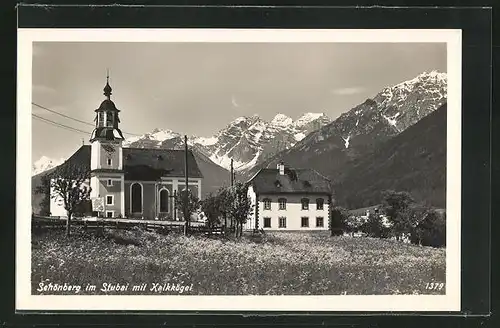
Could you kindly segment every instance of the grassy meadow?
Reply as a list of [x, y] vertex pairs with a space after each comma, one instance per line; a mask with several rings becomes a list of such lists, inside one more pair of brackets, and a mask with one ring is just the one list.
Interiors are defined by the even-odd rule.
[[[263, 235], [246, 235], [240, 240], [171, 234], [165, 235], [141, 230], [123, 231], [86, 232], [75, 229], [71, 238], [67, 239], [63, 231], [47, 231], [32, 235], [32, 294], [75, 294], [63, 291], [51, 292], [37, 291], [41, 283], [80, 285], [82, 289], [77, 294], [159, 294], [148, 287], [154, 284], [179, 284], [192, 287], [183, 294], [210, 295], [252, 295], [365, 294], [445, 294], [445, 288], [438, 290], [426, 290], [427, 283], [441, 283], [445, 281], [445, 250], [371, 238], [330, 237], [328, 233], [301, 233], [285, 232], [267, 233]], [[126, 285], [149, 284], [144, 291], [99, 291], [102, 283]], [[93, 291], [84, 290], [88, 284], [96, 285], [97, 289]], [[175, 291], [163, 291], [162, 294], [180, 294]]]

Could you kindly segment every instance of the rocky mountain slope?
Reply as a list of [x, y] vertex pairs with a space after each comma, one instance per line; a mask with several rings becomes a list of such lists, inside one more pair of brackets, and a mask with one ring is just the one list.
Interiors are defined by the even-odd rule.
[[[270, 121], [265, 121], [256, 115], [248, 117], [240, 117], [232, 121], [223, 129], [213, 136], [209, 137], [203, 137], [191, 136], [188, 141], [195, 151], [207, 157], [215, 163], [229, 170], [232, 158], [234, 162], [234, 170], [241, 171], [250, 168], [281, 151], [293, 146], [311, 132], [329, 123], [330, 119], [322, 113], [306, 113], [295, 121], [283, 114], [278, 114]], [[173, 131], [156, 129], [150, 133], [137, 137], [127, 139], [124, 145], [132, 147], [147, 147], [170, 148], [178, 147], [183, 143], [182, 135]]]
[[447, 106], [445, 104], [424, 118], [401, 133], [385, 142], [360, 158], [350, 162], [334, 179], [334, 185], [337, 203], [348, 208], [360, 208], [380, 203], [382, 191], [390, 189], [410, 192], [415, 199], [440, 208], [445, 208], [446, 192], [446, 121]]
[[346, 165], [352, 160], [374, 149], [377, 145], [394, 137], [413, 125], [445, 103], [447, 98], [447, 74], [433, 71], [423, 73], [411, 80], [384, 89], [372, 98], [367, 100], [343, 114], [331, 123], [311, 133], [292, 147], [266, 160], [262, 163], [244, 172], [247, 177], [251, 176], [263, 167], [275, 167], [278, 162], [282, 161], [293, 167], [309, 167], [315, 169], [329, 177], [334, 178], [342, 172], [347, 169]]

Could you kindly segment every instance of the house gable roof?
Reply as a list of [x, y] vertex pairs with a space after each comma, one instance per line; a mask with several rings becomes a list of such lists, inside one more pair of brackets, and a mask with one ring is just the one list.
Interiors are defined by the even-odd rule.
[[285, 168], [285, 174], [281, 176], [278, 169], [270, 169], [261, 169], [249, 182], [254, 188], [257, 193], [264, 194], [286, 194], [290, 193], [305, 194], [331, 194], [332, 190], [330, 180], [320, 174], [316, 171], [311, 169], [297, 169]]
[[[148, 149], [142, 148], [123, 148], [123, 168], [126, 180], [134, 180], [151, 181], [158, 180], [162, 177], [185, 177], [185, 150]], [[83, 145], [64, 163], [82, 164], [86, 169], [90, 170], [91, 153], [91, 145]], [[189, 178], [204, 178], [198, 166], [192, 151], [188, 151], [188, 172]]]

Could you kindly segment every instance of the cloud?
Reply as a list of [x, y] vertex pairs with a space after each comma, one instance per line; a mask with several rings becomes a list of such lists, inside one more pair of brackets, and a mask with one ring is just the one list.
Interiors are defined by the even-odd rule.
[[346, 88], [340, 88], [332, 90], [332, 94], [333, 93], [337, 95], [351, 95], [358, 94], [364, 91], [365, 89], [361, 87], [348, 87]]
[[233, 106], [235, 107], [239, 107], [239, 105], [236, 101], [235, 97], [233, 96], [232, 95], [231, 101]]

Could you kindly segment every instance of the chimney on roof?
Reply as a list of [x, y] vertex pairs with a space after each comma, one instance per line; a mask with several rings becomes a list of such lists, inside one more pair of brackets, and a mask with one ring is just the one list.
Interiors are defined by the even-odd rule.
[[279, 174], [282, 175], [284, 175], [284, 165], [283, 161], [280, 161], [277, 165], [277, 169], [279, 170]]

